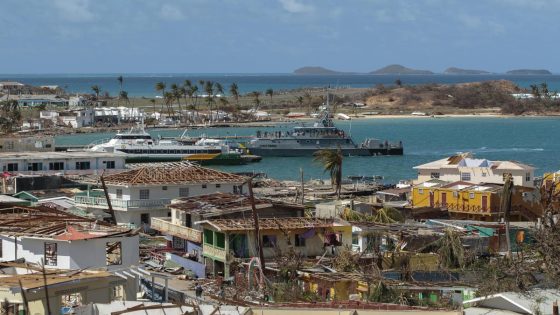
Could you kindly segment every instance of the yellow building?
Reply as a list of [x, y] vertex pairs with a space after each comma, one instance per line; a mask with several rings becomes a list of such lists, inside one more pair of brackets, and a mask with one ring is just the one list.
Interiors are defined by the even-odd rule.
[[[4, 308], [9, 310], [7, 314], [21, 314], [25, 309], [24, 298], [20, 289], [24, 290], [29, 309], [26, 314], [59, 314], [62, 307], [78, 306], [90, 303], [109, 303], [116, 300], [136, 300], [134, 279], [128, 280], [104, 271], [78, 271], [54, 272], [50, 271], [46, 278], [47, 286], [46, 291], [42, 274], [38, 273], [5, 275], [0, 275], [0, 299]], [[50, 312], [47, 312], [47, 304], [50, 308]], [[48, 304], [47, 301], [47, 291], [48, 293]]]
[[[415, 208], [429, 208], [446, 209], [451, 217], [461, 219], [471, 219], [485, 221], [496, 221], [504, 215], [501, 212], [501, 198], [503, 186], [496, 184], [474, 184], [467, 182], [459, 182], [447, 183], [440, 180], [431, 180], [412, 187], [412, 206]], [[512, 207], [510, 217], [513, 220], [534, 220], [543, 213], [540, 204], [540, 192], [536, 189], [516, 186], [513, 191], [512, 198]]]

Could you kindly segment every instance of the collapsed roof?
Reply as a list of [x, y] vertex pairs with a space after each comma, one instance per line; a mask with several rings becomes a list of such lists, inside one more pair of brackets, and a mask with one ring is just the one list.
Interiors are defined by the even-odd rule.
[[62, 211], [46, 207], [31, 207], [15, 206], [17, 207], [0, 208], [0, 234], [14, 236], [28, 236], [41, 237], [59, 240], [77, 240], [121, 236], [131, 236], [136, 234], [133, 230], [112, 225], [92, 219], [79, 216]]
[[104, 176], [104, 180], [107, 185], [127, 186], [134, 185], [163, 185], [182, 184], [205, 183], [236, 183], [240, 184], [245, 182], [247, 178], [237, 175], [199, 166], [199, 165], [188, 162], [170, 162], [168, 163], [159, 163], [143, 164], [130, 170], [106, 176]]

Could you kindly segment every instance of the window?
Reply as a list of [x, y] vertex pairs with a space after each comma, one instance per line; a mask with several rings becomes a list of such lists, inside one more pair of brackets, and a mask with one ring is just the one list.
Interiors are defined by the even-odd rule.
[[122, 199], [123, 193], [122, 189], [116, 189], [116, 198], [118, 199]]
[[41, 171], [43, 168], [42, 163], [38, 162], [36, 163], [29, 163], [28, 166], [28, 171]]
[[419, 188], [418, 191], [419, 194], [423, 194], [424, 192], [425, 191], [421, 188]]
[[120, 242], [107, 242], [106, 245], [106, 265], [110, 266], [111, 265], [121, 265], [122, 263], [122, 243]]
[[44, 264], [48, 266], [57, 266], [57, 243], [44, 243]]
[[204, 243], [207, 244], [213, 245], [213, 232], [212, 230], [204, 229], [203, 235], [204, 237]]
[[458, 197], [459, 195], [460, 194], [456, 191], [453, 191], [453, 197]]
[[90, 169], [90, 162], [88, 161], [83, 161], [79, 162], [76, 162], [76, 169], [79, 170], [86, 170]]
[[435, 179], [439, 179], [440, 177], [440, 173], [438, 172], [432, 172], [430, 178]]
[[179, 197], [188, 197], [189, 195], [189, 188], [185, 187], [181, 188], [179, 188]]
[[14, 171], [18, 171], [18, 164], [16, 163], [8, 163], [7, 166], [7, 171], [11, 172]]
[[112, 294], [111, 292], [112, 301], [123, 301], [124, 299], [123, 290], [123, 286], [121, 285], [116, 285], [116, 286], [112, 288]]
[[108, 169], [115, 169], [115, 161], [103, 161], [104, 165], [105, 163], [105, 168]]
[[150, 198], [149, 189], [141, 189], [139, 192], [139, 199], [144, 200], [148, 200]]
[[221, 184], [216, 184], [215, 186], [216, 188], [220, 188], [221, 186]]
[[300, 234], [295, 234], [295, 246], [298, 247], [305, 247], [306, 243], [306, 239]]
[[215, 233], [216, 237], [216, 246], [220, 248], [225, 248], [225, 235], [226, 234], [217, 232]]
[[475, 197], [475, 193], [474, 192], [470, 192], [469, 194], [469, 198], [472, 199], [476, 198]]
[[467, 172], [465, 172], [463, 173], [462, 171], [461, 176], [461, 180], [464, 181], [470, 181], [471, 179], [471, 174]]
[[236, 194], [243, 194], [243, 187], [242, 185], [236, 186], [238, 185], [234, 185], [233, 188], [233, 193]]
[[202, 189], [206, 189], [207, 188], [207, 184], [203, 184], [202, 187]]
[[264, 248], [268, 248], [275, 247], [277, 239], [275, 235], [263, 235], [262, 240], [263, 238], [263, 246]]
[[167, 191], [168, 189], [168, 187], [166, 186], [162, 186], [162, 190]]
[[142, 224], [150, 224], [150, 214], [148, 213], [142, 213], [140, 216], [140, 220]]
[[64, 162], [50, 162], [49, 165], [49, 170], [64, 170]]
[[482, 177], [486, 177], [487, 175], [487, 173], [483, 171], [481, 174], [482, 174]]
[[526, 173], [525, 178], [526, 181], [531, 181], [531, 174], [530, 173]]

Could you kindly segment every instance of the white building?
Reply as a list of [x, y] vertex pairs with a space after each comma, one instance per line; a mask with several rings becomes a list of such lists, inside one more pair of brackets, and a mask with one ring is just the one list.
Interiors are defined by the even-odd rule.
[[514, 186], [535, 187], [534, 178], [534, 167], [514, 161], [492, 161], [485, 159], [474, 159], [470, 153], [464, 153], [414, 167], [418, 172], [418, 177], [414, 184], [418, 184], [433, 179], [439, 179], [448, 182], [455, 182], [462, 181], [475, 184], [486, 183], [503, 184], [507, 174], [511, 174], [513, 178]]
[[0, 209], [0, 261], [11, 261], [23, 258], [28, 263], [39, 263], [43, 261], [46, 268], [61, 269], [104, 268], [111, 270], [126, 268], [139, 263], [139, 235], [131, 230], [90, 219], [76, 216], [62, 211], [46, 208], [18, 207]]
[[80, 128], [92, 125], [94, 120], [94, 111], [91, 109], [82, 109], [78, 110], [74, 110], [59, 113], [58, 121], [63, 124], [67, 126], [71, 126], [74, 128]]
[[[108, 190], [111, 205], [115, 212], [117, 223], [122, 224], [131, 224], [135, 226], [146, 226], [150, 224], [151, 217], [171, 217], [171, 210], [165, 207], [175, 198], [209, 194], [217, 192], [232, 193], [242, 193], [242, 185], [246, 181], [245, 177], [206, 168], [187, 162], [177, 162], [173, 163], [166, 163], [142, 164], [131, 170], [103, 177]], [[108, 205], [104, 194], [98, 191], [91, 191], [75, 196], [76, 206], [88, 209], [107, 209]]]
[[83, 96], [73, 96], [69, 98], [69, 106], [82, 106], [85, 104], [86, 100]]
[[97, 174], [100, 172], [113, 172], [125, 169], [125, 154], [123, 154], [77, 151], [75, 152], [34, 152], [0, 153], [0, 170], [15, 175], [31, 175], [29, 174], [42, 175], [55, 174], [76, 175]]

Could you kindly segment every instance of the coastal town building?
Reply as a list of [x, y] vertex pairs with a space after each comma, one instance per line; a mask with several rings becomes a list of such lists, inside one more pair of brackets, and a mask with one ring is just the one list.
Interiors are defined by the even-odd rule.
[[137, 233], [130, 229], [114, 226], [104, 222], [78, 216], [65, 212], [46, 207], [26, 207], [19, 206], [0, 209], [0, 261], [14, 261], [23, 258], [25, 262], [37, 264], [42, 263], [48, 269], [67, 269], [100, 268], [111, 270], [129, 267], [139, 263], [139, 237]]
[[[352, 229], [351, 225], [344, 221], [336, 219], [326, 219], [298, 217], [290, 218], [264, 218], [259, 220], [260, 235], [265, 259], [275, 257], [280, 253], [288, 253], [292, 246], [295, 251], [305, 257], [314, 257], [323, 255], [330, 256], [336, 255], [341, 247], [351, 247], [351, 237]], [[237, 259], [249, 261], [253, 257], [259, 256], [254, 244], [256, 244], [254, 219], [249, 218], [244, 219], [217, 219], [205, 220], [198, 223], [203, 229], [203, 254], [207, 268], [215, 275], [222, 275], [227, 278], [231, 275], [230, 268], [232, 263]]]
[[[447, 182], [437, 179], [432, 179], [417, 185], [412, 188], [412, 195], [411, 204], [413, 208], [433, 208], [446, 210], [452, 218], [470, 219], [486, 221], [497, 221], [504, 216], [501, 206], [501, 201], [503, 185], [486, 183], [482, 184], [477, 184], [463, 181], [451, 182]], [[540, 202], [540, 193], [538, 189], [521, 186], [514, 186], [511, 199], [511, 205], [510, 220], [533, 220], [542, 214], [542, 208]]]
[[17, 175], [48, 175], [57, 174], [72, 175], [99, 174], [102, 172], [114, 172], [125, 169], [125, 157], [121, 154], [97, 152], [75, 151], [73, 152], [18, 152], [12, 153], [4, 152], [0, 153], [0, 171], [6, 172], [12, 176]]
[[22, 137], [12, 136], [4, 136], [0, 137], [0, 152], [19, 152], [36, 151], [43, 152], [54, 151], [55, 147], [55, 142], [54, 137], [50, 136], [40, 135], [36, 135], [28, 137], [20, 136]]
[[[151, 228], [158, 231], [167, 237], [168, 243], [165, 251], [172, 252], [170, 259], [191, 270], [201, 278], [206, 277], [204, 265], [202, 263], [202, 239], [203, 229], [199, 222], [204, 220], [217, 219], [240, 219], [252, 217], [251, 199], [247, 196], [229, 193], [214, 193], [206, 195], [174, 199], [168, 207], [171, 211], [171, 217], [152, 217], [151, 222]], [[260, 218], [277, 218], [281, 220], [286, 217], [304, 217], [304, 207], [300, 205], [255, 198], [255, 207]]]
[[106, 271], [96, 270], [72, 270], [50, 271], [44, 280], [40, 268], [28, 264], [0, 263], [2, 273], [0, 277], [0, 298], [2, 305], [2, 314], [66, 314], [75, 307], [92, 303], [108, 303], [125, 300], [136, 301], [136, 286], [134, 281], [128, 280]]
[[[150, 225], [152, 217], [171, 217], [171, 210], [166, 207], [174, 199], [181, 197], [187, 197], [222, 192], [241, 194], [246, 178], [241, 176], [206, 168], [187, 162], [170, 162], [166, 163], [140, 164], [130, 170], [110, 175], [104, 177], [112, 207], [115, 211], [117, 223], [122, 224], [131, 224], [138, 227]], [[87, 191], [75, 196], [76, 205], [84, 208], [101, 209], [108, 209], [108, 204], [103, 192], [95, 192]]]
[[492, 161], [485, 159], [476, 159], [469, 153], [464, 153], [413, 167], [418, 171], [418, 177], [414, 184], [416, 184], [428, 181], [432, 179], [437, 179], [448, 182], [454, 182], [463, 181], [476, 184], [484, 183], [503, 184], [507, 175], [512, 174], [514, 185], [533, 188], [535, 185], [534, 167], [515, 161]]

